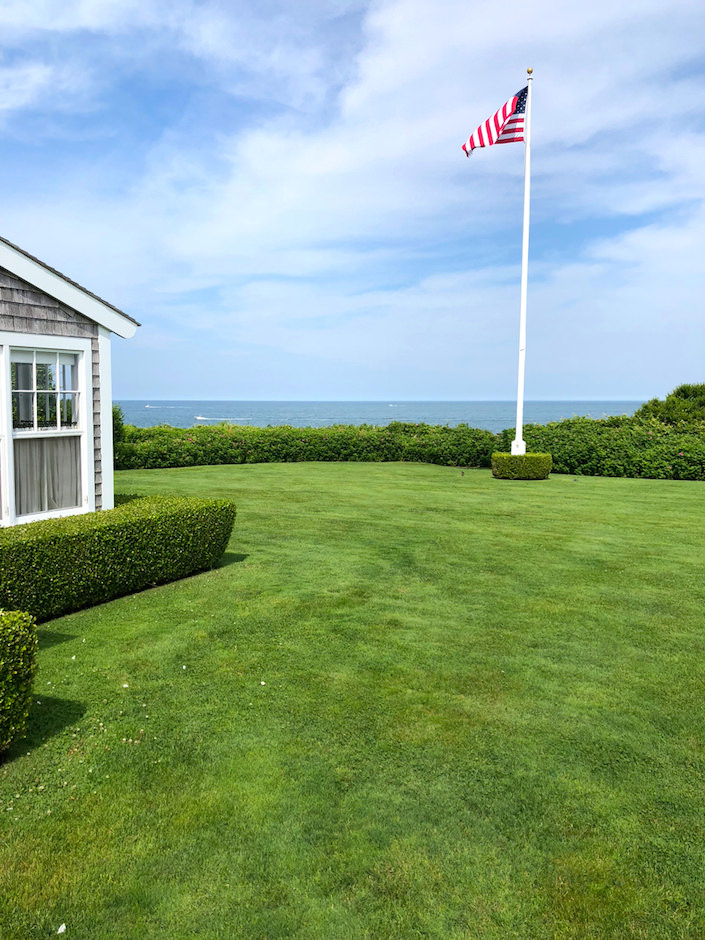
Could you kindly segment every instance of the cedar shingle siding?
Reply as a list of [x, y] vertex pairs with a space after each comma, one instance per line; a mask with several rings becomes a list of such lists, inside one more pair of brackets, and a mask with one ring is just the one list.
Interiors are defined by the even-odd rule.
[[0, 330], [65, 337], [91, 338], [92, 356], [92, 407], [93, 419], [96, 509], [102, 508], [101, 427], [100, 422], [100, 368], [98, 334], [98, 325], [77, 311], [37, 289], [0, 266]]

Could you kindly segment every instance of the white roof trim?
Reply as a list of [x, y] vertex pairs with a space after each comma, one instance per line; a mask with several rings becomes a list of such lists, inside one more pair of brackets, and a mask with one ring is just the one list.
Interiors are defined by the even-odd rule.
[[139, 323], [119, 310], [65, 277], [4, 239], [0, 238], [0, 266], [114, 333], [124, 338], [129, 338], [133, 336]]

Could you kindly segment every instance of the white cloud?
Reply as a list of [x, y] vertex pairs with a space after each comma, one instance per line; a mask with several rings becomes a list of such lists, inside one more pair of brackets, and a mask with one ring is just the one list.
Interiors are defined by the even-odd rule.
[[43, 106], [49, 106], [61, 109], [64, 96], [73, 94], [80, 89], [82, 82], [81, 70], [70, 64], [54, 65], [39, 61], [24, 61], [14, 65], [0, 65], [0, 113], [6, 116], [12, 112]]
[[10, 111], [27, 107], [35, 103], [52, 85], [53, 70], [42, 63], [27, 63], [16, 67], [0, 67], [0, 111]]
[[170, 3], [165, 0], [32, 0], [31, 4], [23, 0], [4, 0], [0, 10], [0, 26], [14, 37], [43, 33], [67, 33], [85, 30], [99, 32], [122, 32], [161, 24], [170, 25], [175, 11], [184, 7], [183, 3]]
[[[352, 394], [359, 394], [354, 369], [385, 369], [401, 395], [480, 396], [512, 395], [518, 271], [506, 263], [519, 255], [522, 165], [520, 148], [496, 148], [465, 160], [459, 148], [470, 130], [522, 84], [525, 65], [536, 67], [533, 164], [532, 354], [527, 381], [534, 395], [587, 395], [664, 392], [652, 386], [703, 358], [694, 312], [703, 289], [698, 255], [705, 176], [702, 165], [701, 75], [695, 73], [704, 17], [701, 4], [686, 0], [570, 5], [554, 0], [534, 4], [415, 0], [380, 0], [365, 11], [360, 3], [255, 4], [127, 2], [4, 4], [0, 23], [16, 41], [50, 32], [71, 37], [85, 30], [110, 41], [104, 83], [170, 53], [203, 63], [201, 94], [215, 93], [244, 102], [240, 121], [203, 124], [199, 115], [180, 113], [146, 144], [137, 176], [116, 194], [93, 179], [85, 191], [58, 179], [54, 199], [20, 192], [5, 205], [7, 234], [146, 322], [134, 349], [173, 333], [190, 336], [190, 350], [209, 344], [284, 364], [310, 356], [337, 365]], [[8, 71], [8, 100], [29, 108], [56, 85], [55, 63], [48, 62], [24, 81]], [[76, 71], [89, 85], [96, 58], [78, 56]], [[333, 379], [316, 394], [332, 395]]]
[[71, 37], [85, 37], [89, 43], [101, 40], [99, 61], [103, 68], [135, 68], [135, 46], [143, 55], [152, 56], [155, 68], [177, 51], [193, 57], [225, 92], [238, 96], [311, 109], [321, 104], [329, 88], [346, 75], [342, 53], [349, 47], [349, 36], [337, 25], [341, 19], [364, 8], [360, 0], [340, 0], [334, 3], [308, 3], [292, 6], [242, 1], [235, 5], [226, 2], [185, 0], [34, 0], [30, 5], [22, 0], [9, 0], [0, 7], [0, 23], [6, 45], [56, 36], [69, 41]]

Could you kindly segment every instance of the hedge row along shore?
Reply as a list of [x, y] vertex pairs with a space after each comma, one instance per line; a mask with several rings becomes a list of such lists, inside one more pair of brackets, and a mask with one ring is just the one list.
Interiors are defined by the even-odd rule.
[[0, 530], [0, 569], [3, 573], [0, 589], [0, 609], [27, 611], [40, 622], [152, 586], [172, 581], [215, 566], [226, 548], [235, 518], [235, 505], [229, 500], [176, 497], [134, 498], [109, 511], [36, 522]]
[[[683, 480], [705, 480], [705, 425], [664, 424], [655, 419], [635, 419], [615, 417], [599, 420], [575, 418], [549, 424], [528, 426], [523, 430], [528, 451], [550, 452], [553, 463], [553, 472], [578, 475]], [[499, 436], [502, 445], [499, 449], [509, 449], [513, 431], [504, 431]]]
[[[337, 426], [321, 428], [270, 427], [262, 428], [227, 425], [205, 426], [183, 429], [161, 426], [148, 428], [124, 427], [124, 440], [116, 444], [116, 470], [272, 462], [317, 461], [411, 461], [463, 467], [490, 467], [492, 453], [510, 451], [514, 428], [497, 434], [463, 425], [453, 427], [395, 422], [385, 427], [367, 426]], [[523, 433], [529, 451], [552, 454], [553, 472], [585, 475], [692, 480], [705, 480], [705, 423], [664, 423], [655, 417], [639, 416], [600, 419], [575, 418], [543, 425], [526, 425]]]
[[185, 430], [164, 426], [143, 429], [125, 425], [125, 442], [116, 444], [116, 469], [133, 469], [272, 462], [321, 461], [403, 461], [466, 466], [489, 466], [496, 439], [492, 432], [470, 428], [466, 425], [450, 427], [395, 422], [385, 427], [340, 425], [320, 428], [299, 428], [284, 426], [260, 428], [228, 425], [202, 426]]

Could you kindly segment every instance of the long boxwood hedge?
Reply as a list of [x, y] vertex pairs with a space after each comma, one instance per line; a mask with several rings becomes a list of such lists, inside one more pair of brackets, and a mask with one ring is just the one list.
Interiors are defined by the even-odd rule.
[[125, 440], [115, 446], [115, 469], [143, 469], [224, 464], [309, 461], [415, 461], [455, 466], [488, 466], [497, 440], [492, 432], [468, 427], [463, 424], [453, 427], [395, 422], [385, 427], [341, 425], [321, 428], [300, 428], [281, 426], [263, 428], [227, 425], [207, 426], [184, 429], [162, 426], [143, 429], [125, 425]]
[[32, 523], [0, 530], [0, 608], [26, 610], [41, 621], [213, 567], [225, 550], [235, 518], [235, 505], [228, 500], [175, 497], [151, 497], [131, 500], [113, 510]]
[[8, 611], [0, 609], [0, 755], [6, 750], [14, 739], [23, 733], [28, 715], [34, 677], [36, 670], [36, 655], [37, 641], [35, 620], [28, 614], [21, 611]]

